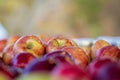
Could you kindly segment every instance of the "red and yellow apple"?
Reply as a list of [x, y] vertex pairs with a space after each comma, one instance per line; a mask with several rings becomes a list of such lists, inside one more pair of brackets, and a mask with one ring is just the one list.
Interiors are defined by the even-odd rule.
[[97, 50], [105, 46], [111, 45], [111, 44], [104, 40], [98, 40], [92, 45], [91, 50], [90, 57], [91, 55], [92, 60], [96, 58], [96, 54]]
[[7, 39], [4, 39], [0, 40], [0, 57], [2, 57], [3, 53], [2, 54], [4, 47], [5, 47], [7, 43]]
[[32, 35], [26, 35], [28, 36], [23, 36], [16, 41], [13, 47], [13, 51], [15, 55], [20, 53], [23, 52], [28, 52], [32, 54], [36, 57], [39, 57], [43, 55], [45, 50], [45, 48], [43, 44], [40, 39], [41, 38], [36, 37], [38, 36]]
[[46, 52], [49, 53], [55, 51], [60, 50], [66, 47], [72, 47], [70, 46], [78, 47], [78, 45], [71, 39], [61, 36], [58, 36], [54, 38], [49, 41], [46, 47]]
[[102, 48], [99, 49], [96, 54], [96, 58], [101, 59], [106, 59], [106, 58], [110, 59], [114, 61], [118, 61], [116, 62], [120, 61], [120, 49], [118, 47], [110, 45], [111, 46], [106, 46]]
[[87, 66], [89, 62], [90, 59], [89, 58], [85, 51], [81, 48], [77, 47], [67, 47], [63, 49], [63, 50], [68, 52], [74, 59], [75, 60], [75, 64], [80, 66], [83, 67]]
[[36, 58], [36, 57], [29, 53], [23, 52], [24, 53], [20, 53], [16, 55], [15, 56], [12, 60], [11, 65], [15, 67], [23, 69], [27, 66], [28, 66], [28, 64]]
[[4, 49], [3, 50], [3, 54], [2, 58], [5, 64], [11, 65], [11, 62], [14, 56], [13, 50], [13, 46], [16, 41], [21, 37], [19, 36], [13, 36], [9, 38], [8, 37], [7, 43]]
[[13, 49], [13, 45], [8, 45], [4, 48], [3, 53], [3, 54], [2, 58], [5, 64], [6, 64], [10, 65], [12, 60], [14, 56]]

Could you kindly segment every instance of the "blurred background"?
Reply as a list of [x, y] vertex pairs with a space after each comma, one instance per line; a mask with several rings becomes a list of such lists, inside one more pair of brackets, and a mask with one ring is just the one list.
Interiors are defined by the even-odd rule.
[[53, 35], [60, 34], [69, 35], [73, 35], [79, 37], [89, 37], [108, 36], [119, 36], [120, 34], [120, 0], [0, 0], [0, 23], [2, 23], [2, 24], [8, 32], [9, 34], [9, 36], [16, 35], [20, 35], [35, 34], [39, 35], [40, 34], [48, 34]]

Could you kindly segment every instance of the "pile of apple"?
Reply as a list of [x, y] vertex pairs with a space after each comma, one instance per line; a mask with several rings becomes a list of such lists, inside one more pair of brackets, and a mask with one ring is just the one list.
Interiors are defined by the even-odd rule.
[[80, 47], [72, 38], [63, 36], [41, 36], [31, 35], [27, 35], [25, 36], [14, 36], [10, 37], [7, 39], [0, 40], [0, 80], [120, 80], [120, 49], [116, 46], [115, 46], [104, 40], [96, 40], [92, 46], [91, 46], [89, 51], [84, 48]]

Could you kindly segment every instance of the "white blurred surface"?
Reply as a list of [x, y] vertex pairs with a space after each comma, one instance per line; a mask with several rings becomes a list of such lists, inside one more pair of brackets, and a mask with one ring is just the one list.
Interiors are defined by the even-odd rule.
[[8, 33], [1, 23], [0, 24], [0, 39], [6, 39], [8, 37]]

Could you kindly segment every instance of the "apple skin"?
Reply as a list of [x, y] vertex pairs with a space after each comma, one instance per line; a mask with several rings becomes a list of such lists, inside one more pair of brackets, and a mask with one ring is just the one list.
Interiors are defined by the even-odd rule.
[[0, 59], [0, 65], [3, 65], [4, 63], [1, 57]]
[[2, 51], [6, 45], [7, 43], [7, 39], [4, 39], [0, 40], [0, 52], [2, 52]]
[[39, 60], [38, 58], [34, 60], [23, 70], [23, 74], [26, 75], [32, 73], [34, 73], [39, 72], [37, 73], [50, 72], [52, 69], [53, 71], [53, 69], [56, 65], [56, 63], [55, 62], [51, 62], [47, 59], [40, 58]]
[[26, 52], [27, 53], [24, 52], [22, 53], [20, 53], [14, 56], [13, 60], [12, 58], [12, 64], [11, 62], [12, 66], [14, 66], [15, 67], [24, 69], [28, 64], [36, 58], [36, 57], [31, 54]]
[[75, 64], [74, 58], [67, 52], [65, 51], [59, 50], [61, 51], [56, 51], [46, 54], [45, 54], [43, 58], [47, 59], [51, 62], [56, 62], [58, 64], [64, 64], [64, 63], [68, 64], [66, 63], [71, 64]]
[[90, 63], [87, 67], [87, 69], [86, 69], [88, 73], [89, 73], [91, 77], [94, 77], [96, 74], [96, 72], [97, 74], [99, 70], [107, 64], [110, 64], [115, 63], [109, 59], [96, 59]]
[[36, 57], [38, 57], [43, 56], [45, 52], [44, 53], [45, 49], [45, 48], [41, 41], [37, 36], [33, 35], [26, 35], [28, 36], [23, 36], [16, 41], [13, 47], [13, 51], [15, 55], [20, 53], [23, 52], [28, 52], [32, 54]]
[[9, 38], [8, 39], [6, 45], [4, 48], [2, 54], [3, 52], [2, 57], [2, 58], [5, 64], [11, 65], [11, 61], [13, 58], [14, 57], [13, 48], [14, 43], [21, 37], [19, 36], [13, 36]]
[[3, 53], [2, 59], [5, 64], [10, 65], [11, 65], [11, 62], [14, 56], [13, 49], [13, 45], [8, 45], [4, 48]]
[[61, 36], [58, 36], [54, 38], [49, 41], [46, 47], [46, 53], [48, 53], [59, 50], [64, 49], [62, 48], [73, 46], [77, 47], [79, 46], [75, 43], [76, 42], [71, 39]]
[[120, 61], [120, 49], [118, 47], [114, 46], [110, 45], [112, 46], [106, 46], [98, 50], [96, 54], [96, 58], [100, 59], [98, 58], [102, 59], [105, 59], [106, 58], [110, 59], [114, 61]]
[[97, 73], [92, 77], [92, 80], [120, 80], [120, 66], [116, 63], [110, 63], [106, 64], [102, 67], [101, 67]]
[[92, 45], [90, 55], [92, 60], [94, 60], [96, 58], [96, 54], [97, 50], [101, 48], [106, 46], [111, 45], [111, 44], [104, 40], [98, 40]]
[[13, 80], [16, 76], [12, 70], [11, 69], [11, 68], [5, 65], [0, 65], [0, 74], [4, 74], [2, 75], [7, 77], [6, 78], [10, 79], [8, 80]]
[[42, 58], [38, 58], [34, 60], [29, 64], [28, 65], [23, 72], [23, 74], [28, 74], [32, 72], [32, 73], [35, 72], [40, 72], [38, 73], [45, 72], [51, 72], [54, 68], [56, 65], [65, 64], [74, 64], [74, 60], [73, 59], [67, 52], [63, 51], [55, 51], [44, 55]]
[[86, 67], [88, 64], [90, 60], [88, 56], [84, 50], [82, 48], [78, 47], [67, 47], [63, 49], [63, 50], [67, 52], [74, 58], [75, 62], [75, 64], [82, 67]]
[[5, 47], [7, 43], [7, 39], [4, 39], [0, 40], [0, 57], [4, 56], [3, 55], [3, 52], [2, 54], [4, 47], [5, 49]]
[[[59, 80], [91, 80], [90, 76], [85, 72], [86, 71], [81, 68], [75, 65], [65, 64], [61, 64], [63, 65], [57, 65], [53, 70], [51, 73], [53, 77], [60, 78], [62, 78]], [[56, 78], [56, 80], [57, 80], [57, 79]]]

